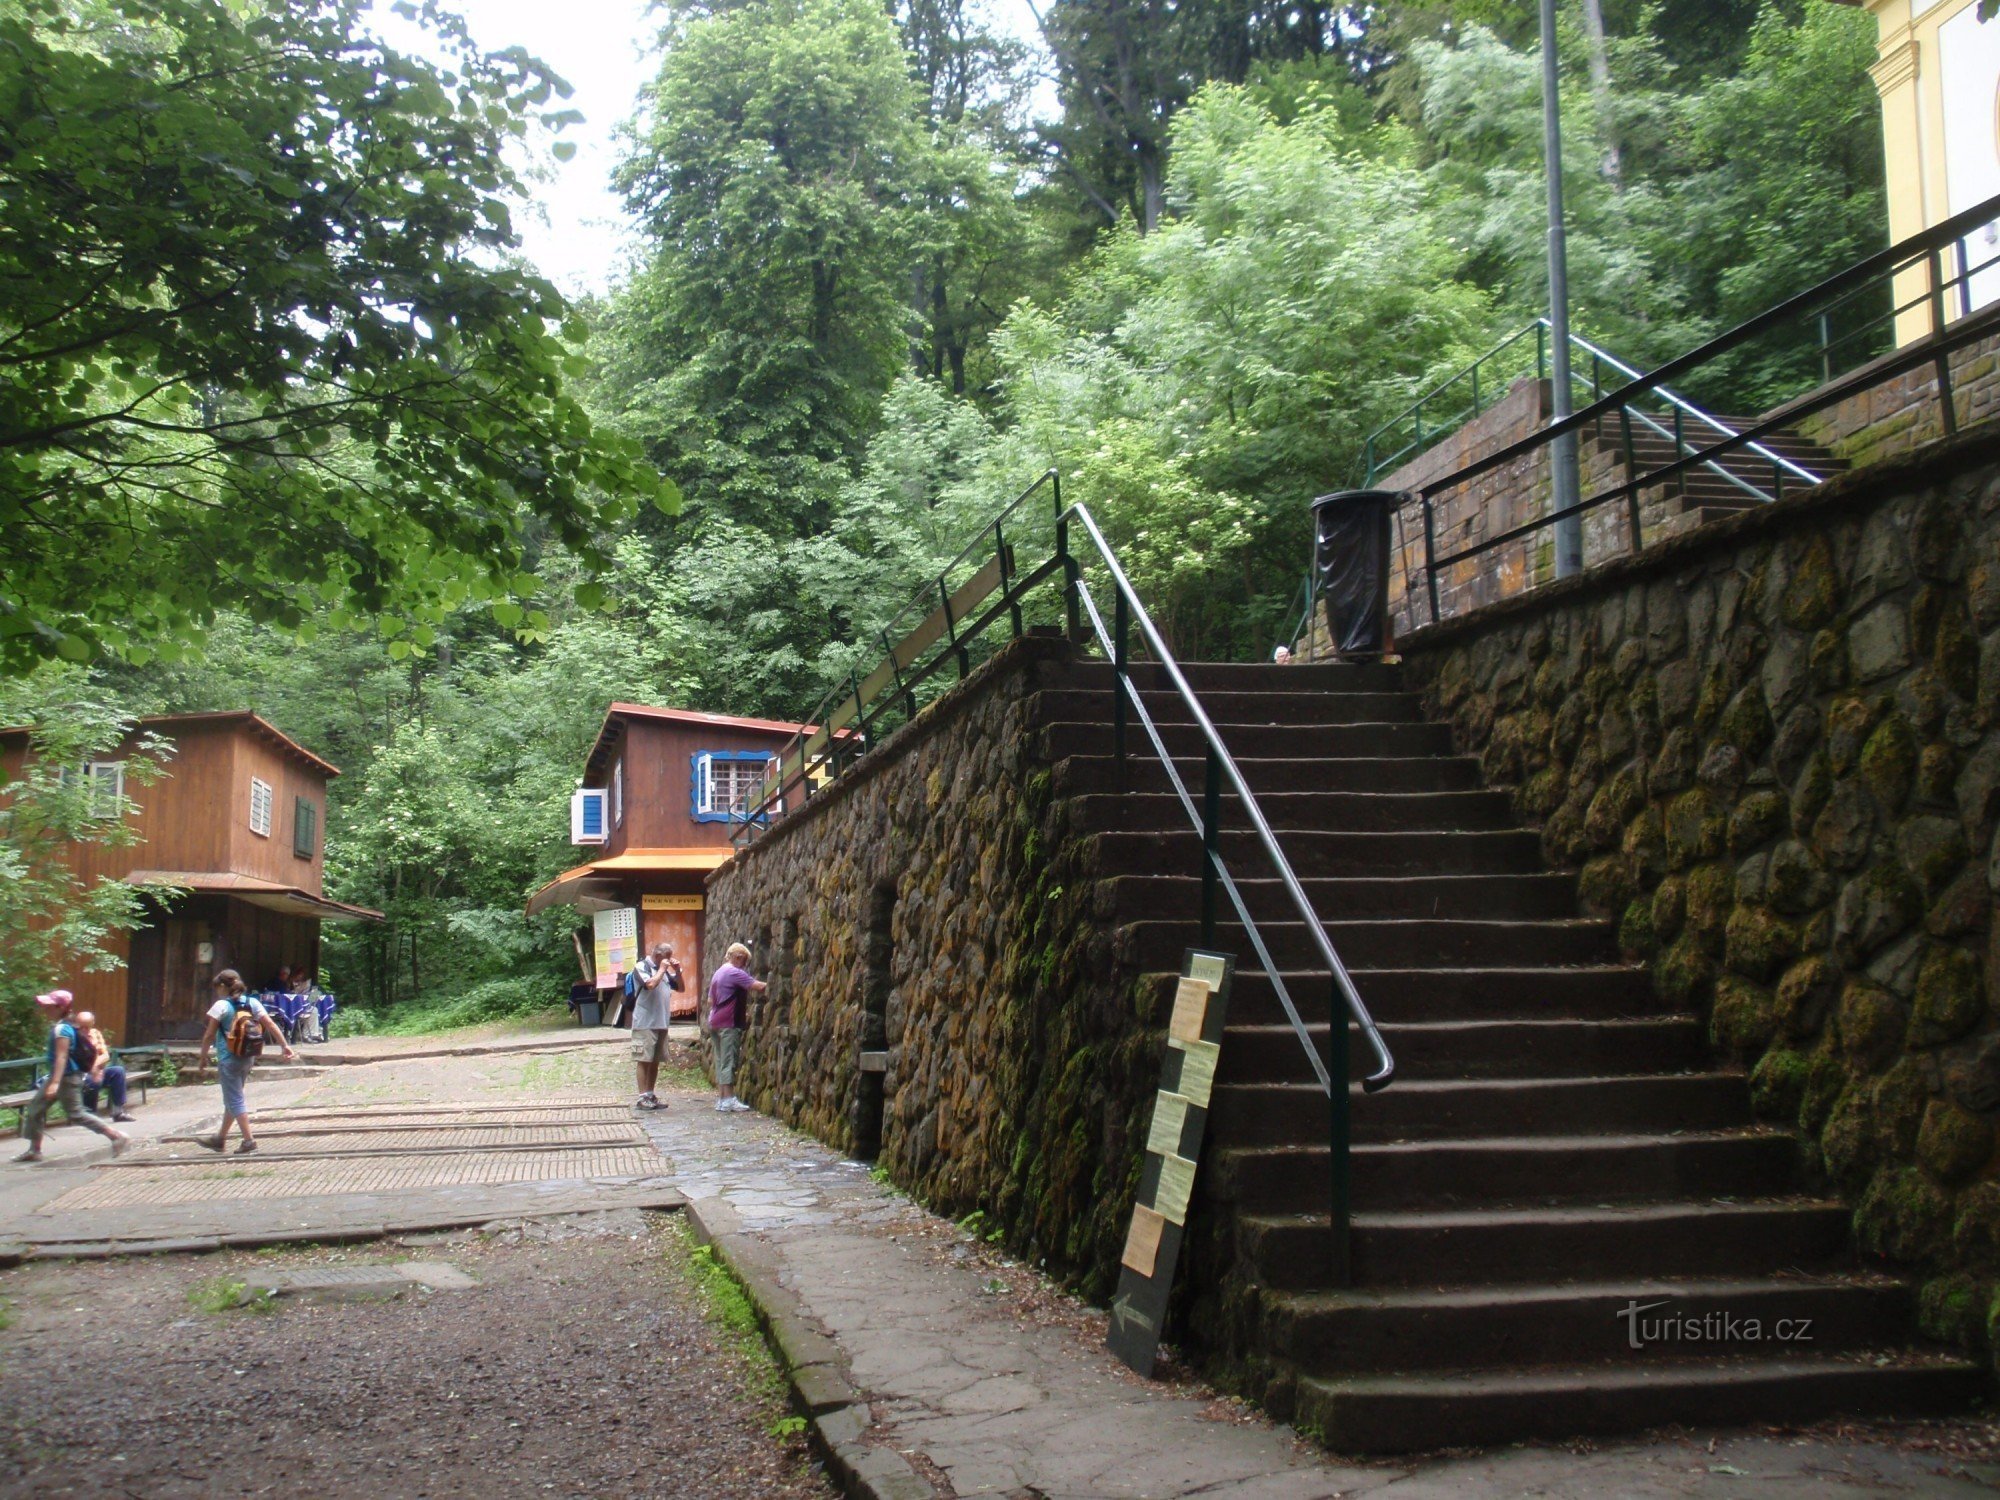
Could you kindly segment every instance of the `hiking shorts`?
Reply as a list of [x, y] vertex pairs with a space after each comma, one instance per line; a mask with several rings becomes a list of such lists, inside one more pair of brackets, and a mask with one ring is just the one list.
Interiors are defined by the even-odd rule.
[[715, 1083], [720, 1088], [732, 1088], [740, 1061], [743, 1032], [736, 1028], [725, 1028], [712, 1032]]
[[254, 1059], [243, 1058], [225, 1051], [218, 1056], [217, 1075], [221, 1090], [225, 1117], [247, 1115], [245, 1087]]
[[654, 1029], [635, 1027], [631, 1033], [631, 1054], [635, 1061], [642, 1063], [663, 1063], [667, 1058], [669, 1038], [666, 1028]]

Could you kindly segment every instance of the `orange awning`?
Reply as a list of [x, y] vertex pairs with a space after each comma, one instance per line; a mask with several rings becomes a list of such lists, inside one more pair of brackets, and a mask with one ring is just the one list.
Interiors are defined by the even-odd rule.
[[617, 877], [625, 875], [674, 872], [706, 873], [720, 867], [732, 857], [735, 850], [726, 847], [635, 849], [575, 867], [536, 890], [528, 899], [526, 910], [530, 916], [557, 904], [571, 904], [586, 913], [626, 904], [617, 897]]
[[383, 912], [314, 895], [302, 889], [229, 872], [195, 872], [139, 870], [124, 877], [130, 884], [171, 886], [203, 894], [221, 894], [288, 915], [334, 920], [383, 921]]

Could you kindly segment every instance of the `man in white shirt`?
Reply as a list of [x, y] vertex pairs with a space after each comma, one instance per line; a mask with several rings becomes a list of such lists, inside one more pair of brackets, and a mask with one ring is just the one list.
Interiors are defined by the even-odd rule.
[[656, 944], [651, 953], [640, 961], [636, 969], [637, 995], [632, 1018], [631, 1044], [637, 1072], [638, 1097], [634, 1108], [644, 1111], [666, 1108], [655, 1092], [658, 1071], [667, 1054], [672, 990], [680, 987], [680, 967], [674, 962], [672, 946], [664, 942]]

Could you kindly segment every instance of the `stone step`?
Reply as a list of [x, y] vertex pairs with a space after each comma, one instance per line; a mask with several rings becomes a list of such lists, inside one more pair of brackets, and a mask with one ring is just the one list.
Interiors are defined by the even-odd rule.
[[[1524, 1019], [1383, 1024], [1382, 1031], [1396, 1058], [1399, 1080], [1590, 1076], [1648, 1072], [1689, 1072], [1705, 1065], [1709, 1055], [1701, 1023], [1686, 1015], [1624, 1019]], [[1301, 1041], [1288, 1023], [1241, 1023], [1232, 1016], [1220, 1055], [1218, 1077], [1223, 1082], [1300, 1081], [1310, 1076]], [[1357, 1029], [1350, 1024], [1350, 1060], [1355, 1078], [1369, 1067], [1372, 1058]], [[1311, 1047], [1323, 1058], [1329, 1031], [1323, 1019], [1306, 1027]]]
[[1967, 1362], [1938, 1355], [1906, 1354], [1882, 1364], [1850, 1357], [1735, 1358], [1461, 1373], [1427, 1373], [1301, 1380], [1293, 1420], [1339, 1452], [1383, 1454], [1617, 1433], [1672, 1425], [1703, 1426], [1741, 1423], [1752, 1413], [1761, 1424], [1798, 1424], [1843, 1415], [1933, 1415], [1966, 1407], [1984, 1396], [1985, 1373]]
[[[1403, 875], [1544, 874], [1539, 835], [1522, 829], [1332, 833], [1292, 831], [1281, 836], [1279, 848], [1298, 877], [1383, 877]], [[1094, 834], [1096, 871], [1100, 878], [1124, 874], [1199, 873], [1203, 857], [1201, 837], [1190, 828], [1148, 831], [1109, 830]], [[1252, 831], [1223, 828], [1220, 841], [1223, 858], [1233, 877], [1239, 880], [1271, 876], [1273, 867], [1264, 845]]]
[[[1286, 791], [1417, 792], [1471, 791], [1482, 790], [1479, 762], [1471, 757], [1332, 757], [1244, 757], [1236, 762], [1255, 795]], [[1113, 756], [1072, 756], [1057, 764], [1053, 788], [1060, 795], [1171, 790], [1165, 771], [1141, 733], [1128, 736], [1128, 758], [1122, 770]], [[1199, 798], [1203, 787], [1204, 761], [1198, 756], [1178, 756], [1173, 763], [1185, 786]]]
[[1708, 1359], [1715, 1356], [1828, 1355], [1851, 1350], [1893, 1348], [1909, 1339], [1916, 1307], [1908, 1285], [1884, 1276], [1683, 1280], [1608, 1279], [1580, 1284], [1397, 1290], [1350, 1289], [1266, 1295], [1261, 1344], [1311, 1376], [1603, 1362], [1616, 1365]]
[[[1396, 1211], [1356, 1213], [1351, 1220], [1351, 1283], [1361, 1287], [1474, 1286], [1601, 1280], [1610, 1268], [1627, 1277], [1759, 1276], [1789, 1271], [1851, 1268], [1849, 1211], [1841, 1205], [1802, 1197], [1732, 1202], [1694, 1201]], [[1264, 1285], [1289, 1290], [1324, 1289], [1334, 1284], [1330, 1231], [1323, 1212], [1239, 1214], [1239, 1241]]]
[[[1548, 968], [1524, 965], [1477, 968], [1349, 968], [1360, 997], [1379, 1023], [1660, 1016], [1668, 1011], [1643, 968], [1623, 964]], [[1233, 984], [1230, 1019], [1233, 1024], [1284, 1024], [1285, 1018], [1268, 975], [1239, 968]], [[1324, 1023], [1330, 1012], [1332, 981], [1323, 970], [1283, 972], [1284, 981], [1302, 1018]], [[1178, 976], [1174, 971], [1143, 975], [1137, 983], [1147, 987], [1154, 1014], [1164, 1014]]]
[[[1403, 669], [1396, 663], [1294, 663], [1283, 667], [1267, 662], [1187, 662], [1178, 664], [1186, 680], [1206, 707], [1209, 696], [1238, 691], [1273, 692], [1360, 693], [1402, 692], [1405, 688]], [[1102, 661], [1078, 661], [1053, 674], [1052, 686], [1108, 694], [1114, 678], [1111, 663]], [[1171, 685], [1162, 667], [1152, 662], [1133, 662], [1129, 671], [1142, 690], [1167, 691]]]
[[[1371, 758], [1442, 756], [1453, 753], [1449, 730], [1445, 725], [1420, 722], [1358, 722], [1354, 723], [1218, 725], [1218, 732], [1232, 758], [1286, 757]], [[1044, 719], [1041, 724], [1040, 757], [1053, 763], [1073, 755], [1105, 756], [1114, 752], [1113, 730], [1107, 699], [1101, 718], [1095, 711], [1068, 719]], [[1160, 726], [1162, 740], [1171, 755], [1198, 758], [1207, 755], [1208, 740], [1194, 724], [1168, 722]], [[1142, 729], [1135, 723], [1128, 725], [1128, 751], [1149, 746]]]
[[[1324, 918], [1341, 920], [1408, 917], [1509, 920], [1574, 918], [1577, 908], [1574, 878], [1564, 873], [1366, 878], [1306, 877], [1300, 882], [1314, 910]], [[1097, 911], [1106, 921], [1119, 922], [1145, 918], [1199, 918], [1203, 882], [1196, 875], [1120, 875], [1099, 882]], [[1283, 883], [1275, 878], [1238, 878], [1238, 887], [1259, 922], [1297, 916], [1297, 909]]]
[[[1284, 848], [1291, 833], [1301, 831], [1323, 834], [1354, 832], [1441, 832], [1518, 830], [1519, 820], [1506, 793], [1488, 790], [1428, 792], [1280, 791], [1256, 795], [1256, 803]], [[1176, 793], [1136, 791], [1124, 794], [1092, 793], [1069, 799], [1070, 827], [1081, 832], [1193, 830], [1186, 806]], [[1219, 800], [1220, 827], [1244, 829], [1250, 826], [1240, 798], [1225, 790]], [[1199, 785], [1187, 787], [1199, 810], [1203, 794]]]
[[[1368, 1096], [1352, 1088], [1351, 1127], [1356, 1142], [1429, 1141], [1502, 1136], [1555, 1136], [1733, 1128], [1752, 1124], [1747, 1083], [1740, 1073], [1636, 1074], [1573, 1078], [1398, 1080], [1393, 1087]], [[1209, 1138], [1221, 1147], [1319, 1143], [1327, 1138], [1330, 1117], [1326, 1097], [1315, 1082], [1217, 1084], [1211, 1103]]]
[[[1322, 693], [1291, 691], [1231, 691], [1198, 693], [1200, 705], [1235, 755], [1230, 729], [1254, 726], [1347, 726], [1369, 724], [1418, 724], [1422, 720], [1420, 695], [1408, 692], [1354, 692]], [[1072, 721], [1112, 723], [1114, 698], [1108, 688], [1101, 691], [1050, 687], [1034, 694], [1029, 703], [1029, 713], [1043, 722]], [[1182, 697], [1174, 691], [1142, 690], [1141, 700], [1157, 725], [1194, 725], [1194, 719]]]
[[[1486, 967], [1517, 965], [1585, 965], [1607, 963], [1618, 957], [1613, 924], [1593, 919], [1476, 921], [1448, 919], [1335, 921], [1322, 924], [1335, 952], [1349, 969], [1388, 966], [1416, 961]], [[1122, 963], [1144, 971], [1163, 969], [1177, 963], [1186, 948], [1202, 943], [1198, 920], [1142, 920], [1118, 927], [1113, 934], [1114, 950]], [[1308, 970], [1323, 964], [1323, 953], [1303, 921], [1258, 922], [1257, 931], [1272, 959], [1284, 970]], [[1239, 963], [1255, 962], [1246, 930], [1232, 920], [1217, 924], [1213, 948], [1237, 954]]]
[[[1595, 1136], [1569, 1135], [1358, 1144], [1349, 1152], [1353, 1202], [1371, 1210], [1493, 1207], [1505, 1204], [1646, 1202], [1683, 1198], [1768, 1197], [1796, 1190], [1800, 1168], [1798, 1143], [1786, 1132], [1756, 1127], [1731, 1130]], [[1263, 1212], [1324, 1213], [1330, 1205], [1329, 1145], [1323, 1140], [1307, 1145], [1222, 1147], [1213, 1152], [1203, 1191], [1216, 1200]]]

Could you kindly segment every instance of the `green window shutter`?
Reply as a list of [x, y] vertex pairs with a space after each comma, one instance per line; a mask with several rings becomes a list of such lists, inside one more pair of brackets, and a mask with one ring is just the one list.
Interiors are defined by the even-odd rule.
[[317, 805], [306, 799], [300, 798], [295, 801], [294, 844], [295, 855], [301, 858], [310, 858], [314, 856], [317, 845]]

